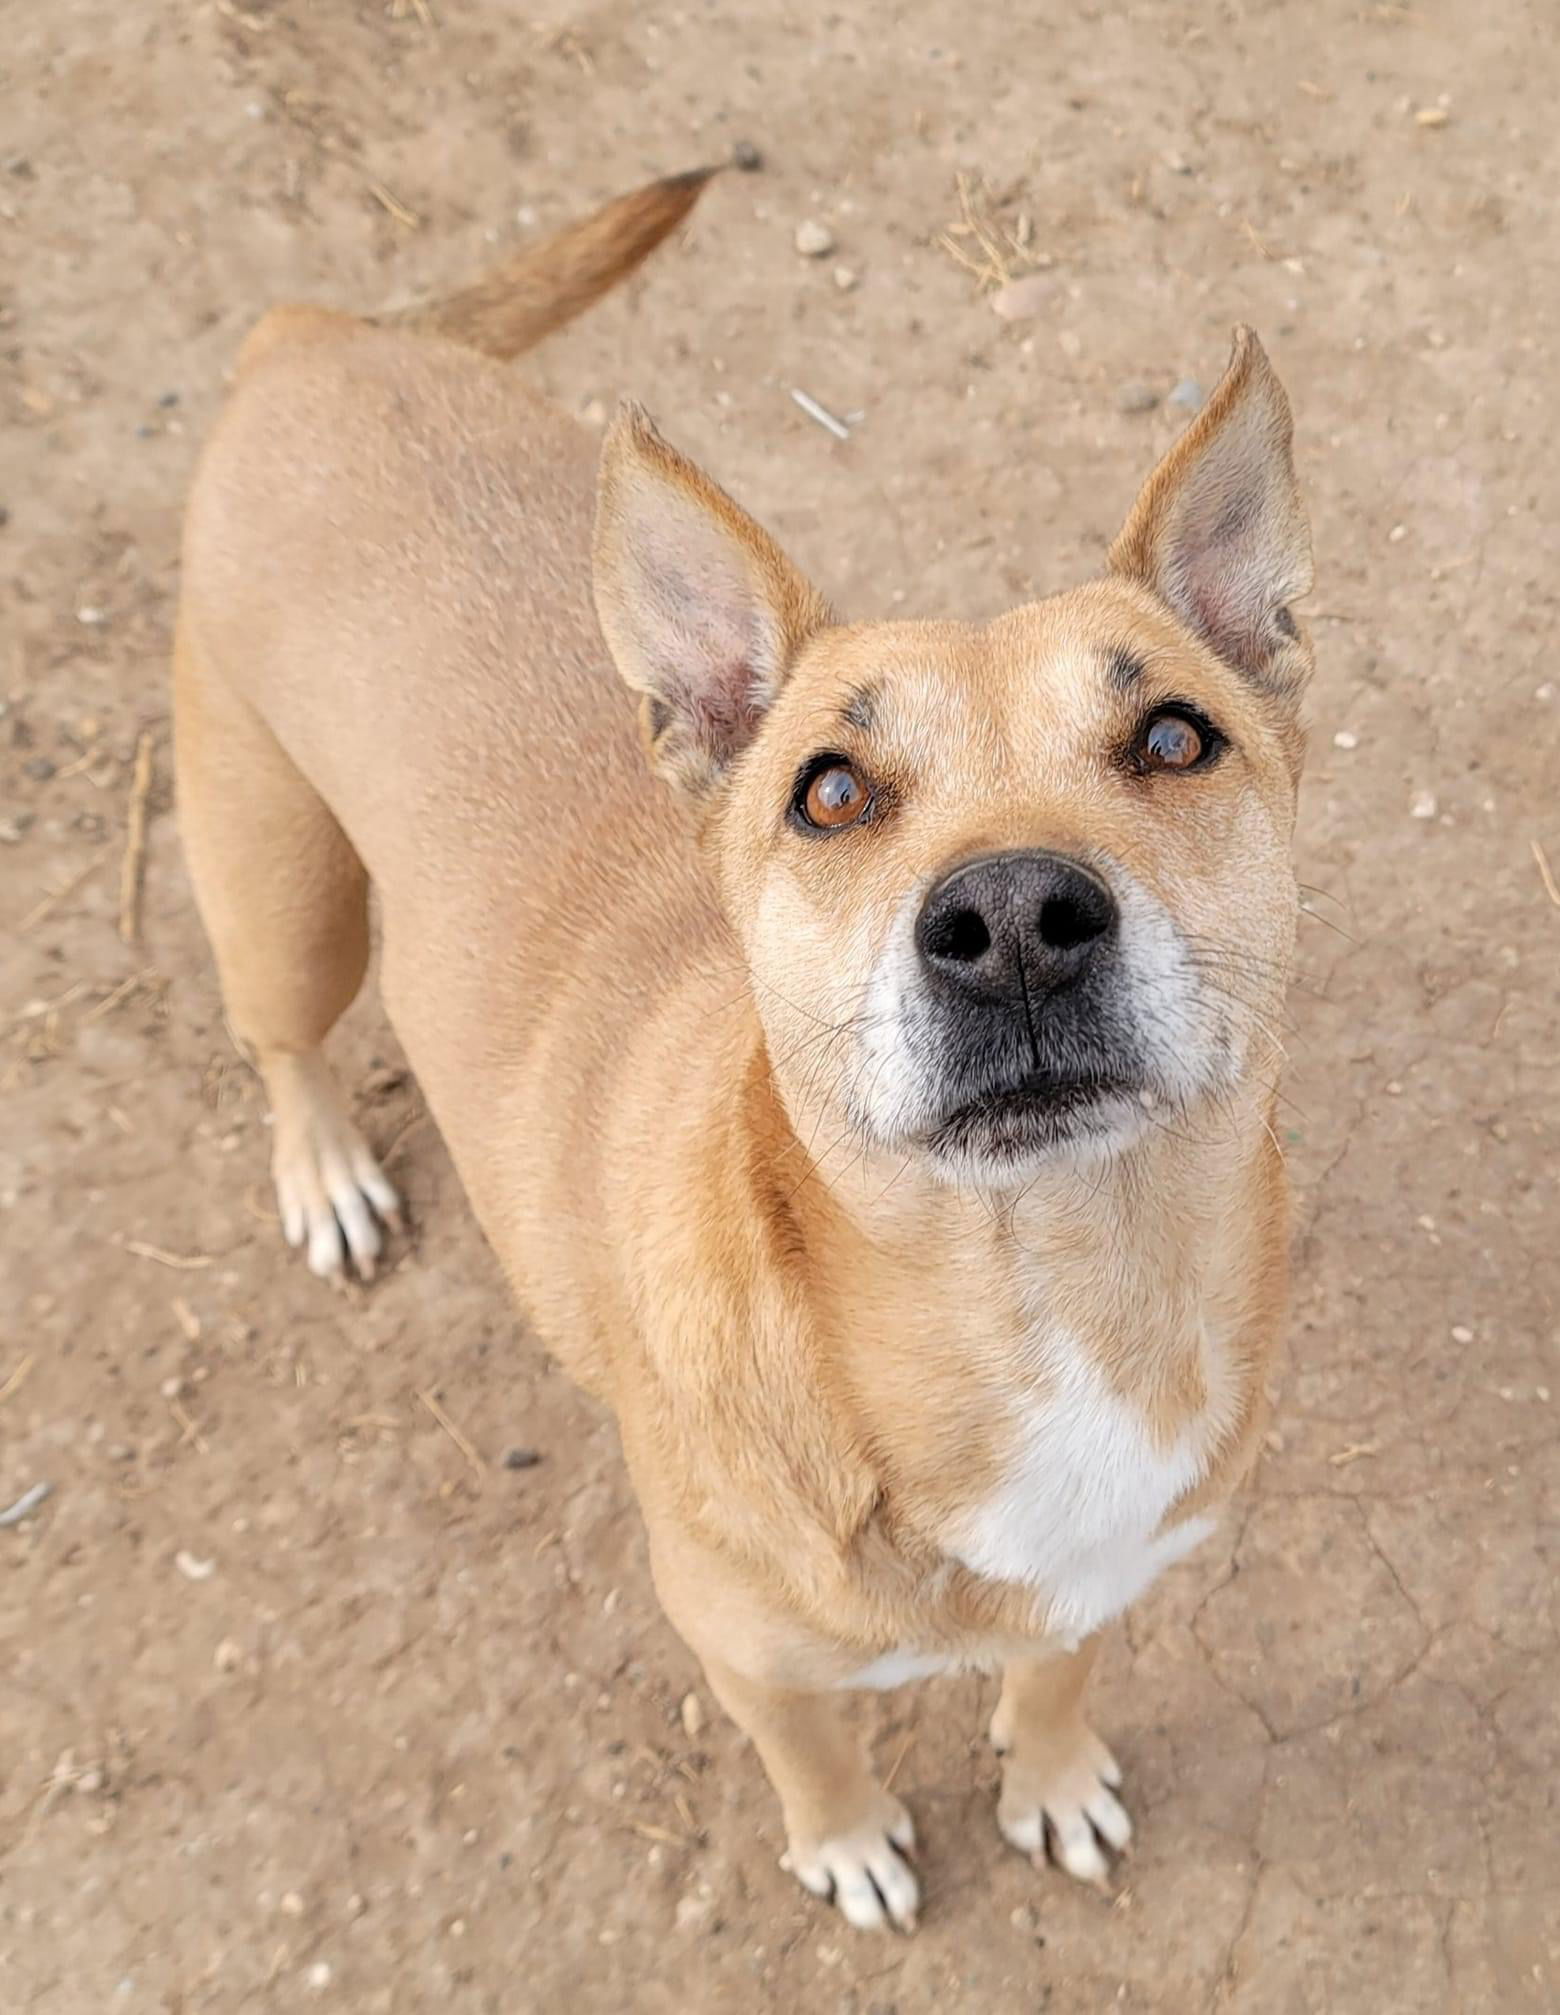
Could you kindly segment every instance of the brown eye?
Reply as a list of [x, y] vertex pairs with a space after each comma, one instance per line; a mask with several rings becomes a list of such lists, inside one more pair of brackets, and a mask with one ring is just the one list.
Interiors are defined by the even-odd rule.
[[800, 810], [807, 823], [819, 829], [836, 829], [850, 825], [862, 816], [870, 801], [870, 795], [865, 783], [850, 764], [843, 761], [829, 764], [815, 772], [807, 784], [801, 799]]
[[1144, 731], [1140, 744], [1143, 760], [1148, 768], [1161, 770], [1187, 770], [1202, 760], [1212, 747], [1211, 738], [1194, 721], [1179, 713], [1168, 712], [1155, 717]]

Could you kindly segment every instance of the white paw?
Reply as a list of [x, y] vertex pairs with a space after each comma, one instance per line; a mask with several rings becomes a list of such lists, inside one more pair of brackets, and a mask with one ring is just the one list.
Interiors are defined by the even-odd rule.
[[278, 1131], [272, 1168], [284, 1236], [290, 1245], [305, 1248], [309, 1269], [324, 1279], [343, 1275], [348, 1258], [364, 1281], [372, 1278], [383, 1242], [380, 1223], [395, 1227], [399, 1222], [400, 1200], [361, 1134], [344, 1114], [313, 1111], [297, 1130]]
[[1071, 1761], [1040, 1774], [1028, 1768], [1016, 1757], [1008, 1758], [998, 1810], [998, 1826], [1010, 1844], [1042, 1866], [1049, 1846], [1051, 1860], [1074, 1878], [1102, 1888], [1109, 1883], [1110, 1867], [1105, 1850], [1124, 1853], [1133, 1837], [1130, 1817], [1116, 1794], [1122, 1782], [1120, 1769], [1105, 1746], [1089, 1735], [1085, 1749]]
[[802, 1848], [794, 1845], [780, 1861], [813, 1894], [834, 1900], [851, 1926], [865, 1930], [881, 1930], [893, 1926], [905, 1932], [914, 1931], [920, 1896], [918, 1880], [906, 1857], [916, 1844], [911, 1817], [898, 1800], [884, 1794], [880, 1810], [861, 1827]]

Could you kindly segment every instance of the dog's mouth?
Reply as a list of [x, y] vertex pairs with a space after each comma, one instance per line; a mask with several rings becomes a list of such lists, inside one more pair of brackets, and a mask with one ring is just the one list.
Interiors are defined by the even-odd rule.
[[1011, 1163], [1109, 1133], [1129, 1113], [1140, 1109], [1144, 1093], [1125, 1078], [1097, 1073], [1071, 1076], [1035, 1071], [1013, 1085], [987, 1090], [946, 1110], [922, 1136], [922, 1146], [938, 1157]]

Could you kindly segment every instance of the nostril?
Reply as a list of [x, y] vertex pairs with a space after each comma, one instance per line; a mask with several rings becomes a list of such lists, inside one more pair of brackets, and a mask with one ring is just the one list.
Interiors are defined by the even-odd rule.
[[1039, 931], [1042, 942], [1053, 950], [1069, 950], [1100, 936], [1107, 926], [1109, 916], [1102, 903], [1072, 895], [1052, 895], [1042, 904], [1039, 916]]
[[931, 921], [924, 934], [924, 949], [931, 957], [972, 965], [991, 948], [991, 937], [985, 921], [976, 910], [965, 908], [942, 913]]

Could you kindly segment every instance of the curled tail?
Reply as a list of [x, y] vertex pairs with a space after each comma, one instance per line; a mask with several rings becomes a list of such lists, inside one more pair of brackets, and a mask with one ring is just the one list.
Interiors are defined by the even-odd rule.
[[704, 168], [666, 177], [616, 199], [583, 220], [524, 250], [497, 270], [448, 298], [374, 318], [380, 326], [405, 328], [442, 336], [498, 359], [512, 359], [585, 310], [642, 261], [690, 212], [715, 168]]

